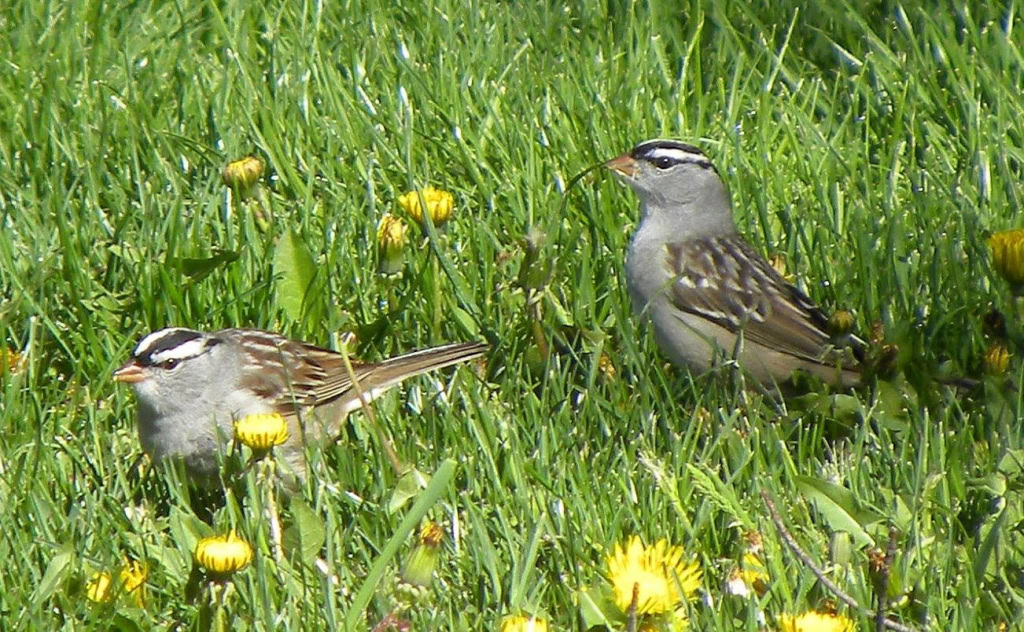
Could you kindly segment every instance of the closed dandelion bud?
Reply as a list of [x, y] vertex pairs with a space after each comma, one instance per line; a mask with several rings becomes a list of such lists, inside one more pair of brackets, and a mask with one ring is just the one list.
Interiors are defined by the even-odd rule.
[[230, 162], [222, 171], [222, 181], [224, 185], [234, 190], [244, 199], [248, 198], [262, 175], [265, 167], [262, 160], [252, 155], [241, 159]]
[[410, 555], [401, 574], [402, 582], [414, 586], [425, 587], [429, 585], [439, 557], [439, 548], [444, 535], [440, 526], [433, 522], [426, 522], [421, 529], [418, 543]]
[[991, 250], [994, 268], [1016, 291], [1024, 282], [1024, 229], [1017, 229], [993, 234], [987, 241]]
[[454, 203], [453, 195], [449, 192], [429, 186], [419, 191], [410, 191], [400, 196], [398, 200], [400, 206], [418, 223], [423, 223], [423, 205], [424, 203], [433, 225], [439, 227], [450, 219], [453, 213]]
[[402, 270], [403, 264], [403, 251], [408, 241], [407, 236], [408, 227], [401, 219], [390, 214], [385, 214], [381, 219], [377, 231], [377, 242], [379, 254], [379, 271], [383, 274], [395, 274]]
[[547, 632], [549, 628], [546, 620], [538, 617], [522, 615], [511, 615], [503, 618], [499, 628], [499, 632]]
[[999, 376], [1004, 375], [1008, 367], [1011, 355], [1009, 350], [1003, 343], [997, 342], [989, 347], [985, 352], [983, 360], [985, 373], [992, 376]]
[[833, 336], [843, 336], [850, 333], [853, 329], [854, 323], [854, 318], [852, 313], [846, 310], [838, 310], [829, 317], [828, 326], [829, 333]]
[[287, 423], [283, 416], [277, 413], [262, 413], [245, 416], [234, 423], [234, 437], [241, 443], [249, 447], [255, 452], [263, 453], [278, 445], [285, 443], [289, 437]]
[[252, 561], [253, 551], [250, 545], [232, 530], [227, 534], [203, 538], [197, 544], [194, 551], [194, 557], [199, 566], [218, 579], [225, 579], [234, 573], [245, 568]]

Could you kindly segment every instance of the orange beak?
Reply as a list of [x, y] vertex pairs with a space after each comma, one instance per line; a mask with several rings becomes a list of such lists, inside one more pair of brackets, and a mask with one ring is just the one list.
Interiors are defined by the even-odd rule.
[[116, 371], [112, 374], [115, 381], [131, 384], [136, 384], [148, 378], [148, 371], [144, 368], [136, 364], [134, 360], [130, 360]]
[[616, 174], [626, 178], [632, 179], [635, 175], [637, 171], [637, 162], [628, 152], [606, 162], [604, 166]]

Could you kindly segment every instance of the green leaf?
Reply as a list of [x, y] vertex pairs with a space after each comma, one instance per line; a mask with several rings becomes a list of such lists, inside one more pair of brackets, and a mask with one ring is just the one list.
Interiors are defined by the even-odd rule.
[[293, 520], [293, 524], [287, 528], [284, 534], [284, 548], [292, 555], [297, 554], [302, 562], [309, 565], [314, 562], [325, 542], [326, 532], [323, 522], [314, 510], [304, 501], [294, 496], [289, 505]]
[[388, 514], [392, 515], [401, 509], [408, 501], [416, 496], [429, 482], [429, 477], [415, 468], [413, 468], [403, 474], [398, 483], [392, 495], [387, 507]]
[[849, 533], [855, 540], [858, 547], [874, 545], [874, 539], [865, 531], [865, 526], [879, 521], [882, 517], [876, 513], [866, 510], [860, 509], [852, 492], [838, 485], [811, 477], [799, 476], [795, 479], [801, 492], [811, 500], [833, 530]]
[[72, 542], [67, 542], [59, 547], [49, 562], [42, 578], [34, 591], [32, 602], [35, 607], [39, 607], [44, 601], [50, 598], [72, 570], [75, 556]]
[[196, 281], [202, 280], [217, 268], [231, 263], [237, 260], [240, 256], [240, 251], [216, 251], [213, 256], [205, 258], [176, 258], [168, 259], [167, 264], [180, 269], [184, 275]]
[[465, 310], [457, 306], [449, 308], [452, 316], [463, 332], [470, 336], [476, 337], [480, 335], [480, 328], [472, 316]]
[[1003, 530], [1007, 513], [1007, 504], [1005, 498], [1000, 498], [1002, 505], [1002, 509], [996, 519], [991, 525], [983, 538], [973, 561], [974, 576], [979, 580], [985, 576], [988, 571], [995, 570], [988, 567], [992, 561], [993, 554], [998, 547], [1000, 536]]
[[169, 521], [170, 530], [174, 541], [187, 559], [191, 559], [195, 546], [201, 538], [213, 535], [213, 529], [193, 514], [185, 512], [179, 509], [172, 509]]
[[596, 626], [604, 626], [610, 629], [620, 629], [626, 618], [614, 602], [612, 591], [609, 586], [602, 584], [577, 593], [577, 598], [580, 610], [580, 615], [584, 623], [584, 629], [590, 629]]
[[296, 321], [301, 320], [306, 295], [312, 283], [316, 272], [313, 257], [300, 237], [293, 231], [289, 231], [279, 239], [274, 254], [273, 269], [276, 280], [275, 284], [277, 305], [284, 310], [288, 317]]

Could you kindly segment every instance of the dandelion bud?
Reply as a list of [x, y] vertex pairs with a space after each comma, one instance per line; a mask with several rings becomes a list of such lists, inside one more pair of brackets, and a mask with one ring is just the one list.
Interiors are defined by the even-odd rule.
[[425, 587], [429, 585], [439, 557], [439, 549], [443, 536], [440, 526], [433, 522], [427, 522], [422, 526], [419, 536], [419, 542], [412, 552], [401, 574], [401, 580], [405, 583], [414, 586]]
[[288, 430], [286, 420], [278, 413], [248, 415], [236, 421], [234, 425], [234, 436], [240, 442], [257, 452], [265, 452], [278, 445], [285, 443], [288, 438]]
[[264, 172], [265, 167], [262, 160], [252, 155], [241, 159], [230, 162], [222, 171], [222, 181], [224, 185], [234, 190], [244, 199], [248, 198], [252, 192], [254, 187]]
[[421, 197], [426, 206], [432, 223], [439, 227], [450, 219], [453, 213], [454, 201], [453, 195], [449, 192], [429, 186], [419, 191], [410, 191], [400, 196], [398, 200], [400, 206], [418, 223], [423, 223], [423, 210], [421, 206]]
[[390, 214], [385, 214], [381, 219], [377, 231], [377, 242], [379, 254], [379, 271], [386, 275], [395, 274], [402, 270], [403, 263], [403, 251], [408, 241], [407, 236], [408, 227], [401, 219]]
[[236, 572], [245, 568], [252, 561], [253, 551], [250, 545], [244, 540], [238, 537], [236, 532], [232, 531], [227, 534], [203, 538], [196, 545], [194, 555], [196, 562], [209, 573], [220, 578], [226, 578]]
[[1004, 375], [1008, 367], [1011, 355], [1009, 350], [1003, 343], [997, 342], [991, 345], [986, 351], [983, 358], [984, 369], [985, 373], [991, 376], [999, 376]]
[[999, 274], [1016, 290], [1024, 284], [1024, 229], [1017, 229], [993, 234], [987, 241], [992, 251], [992, 258], [994, 267]]
[[846, 335], [852, 331], [854, 324], [854, 318], [852, 313], [846, 310], [838, 310], [828, 319], [828, 329], [830, 334], [837, 337]]

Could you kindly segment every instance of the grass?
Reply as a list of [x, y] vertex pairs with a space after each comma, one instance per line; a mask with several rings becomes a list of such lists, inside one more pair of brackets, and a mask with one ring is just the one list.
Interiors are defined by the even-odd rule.
[[[16, 368], [0, 362], [0, 534], [0, 617], [9, 629], [203, 628], [211, 622], [204, 598], [188, 595], [195, 537], [234, 524], [257, 548], [254, 564], [234, 581], [230, 623], [244, 629], [371, 628], [395, 611], [415, 629], [495, 629], [505, 614], [538, 613], [560, 629], [586, 629], [580, 592], [601, 584], [606, 552], [632, 534], [679, 543], [704, 568], [702, 596], [689, 612], [694, 629], [760, 629], [759, 618], [823, 607], [833, 596], [782, 543], [761, 499], [766, 491], [803, 548], [860, 604], [872, 604], [869, 548], [885, 549], [895, 526], [891, 617], [917, 629], [991, 630], [1024, 618], [1020, 362], [968, 398], [929, 381], [937, 373], [976, 375], [994, 335], [982, 323], [993, 309], [1005, 314], [1012, 348], [1019, 353], [1019, 306], [990, 269], [985, 237], [1019, 224], [1024, 121], [1021, 26], [1016, 7], [882, 3], [754, 4], [438, 2], [433, 8], [365, 0], [329, 3], [14, 2], [0, 9], [4, 66], [0, 105], [0, 342], [25, 358]], [[316, 476], [281, 512], [294, 556], [274, 561], [256, 478], [211, 508], [168, 467], [139, 472], [134, 396], [109, 378], [142, 334], [166, 325], [264, 327], [328, 346], [357, 331], [357, 354], [367, 360], [446, 341], [487, 338], [494, 345], [482, 378], [470, 368], [415, 380], [374, 407], [402, 459], [427, 475], [456, 463], [436, 503], [418, 508], [447, 533], [433, 585], [409, 609], [396, 610], [395, 576], [412, 546], [411, 502], [393, 508], [396, 491], [407, 489], [362, 415], [353, 416], [339, 441], [313, 453]], [[696, 376], [665, 365], [648, 331], [633, 321], [621, 278], [623, 254], [636, 218], [633, 196], [597, 171], [566, 192], [572, 176], [652, 135], [682, 138], [705, 147], [730, 185], [741, 231], [763, 252], [777, 255], [822, 306], [854, 310], [861, 332], [880, 322], [903, 370], [873, 389], [790, 400], [782, 413], [726, 376]], [[417, 227], [400, 279], [377, 275], [375, 226], [403, 192], [429, 183], [455, 194], [456, 215], [429, 248]], [[271, 228], [261, 232], [249, 206], [229, 205], [219, 174], [227, 161], [253, 152], [269, 169], [261, 186], [274, 214]], [[148, 564], [147, 602], [90, 603], [84, 587], [94, 571], [116, 572], [126, 556]], [[747, 530], [762, 533], [771, 587], [759, 602], [724, 594], [724, 583], [744, 550]], [[314, 263], [311, 290], [298, 308], [283, 298], [279, 238], [298, 235]], [[205, 260], [226, 252], [238, 258], [191, 277], [184, 260]], [[537, 326], [554, 351], [546, 363], [537, 347]], [[532, 256], [525, 238], [532, 228], [546, 237]], [[839, 606], [863, 630], [874, 624], [862, 613]]]

